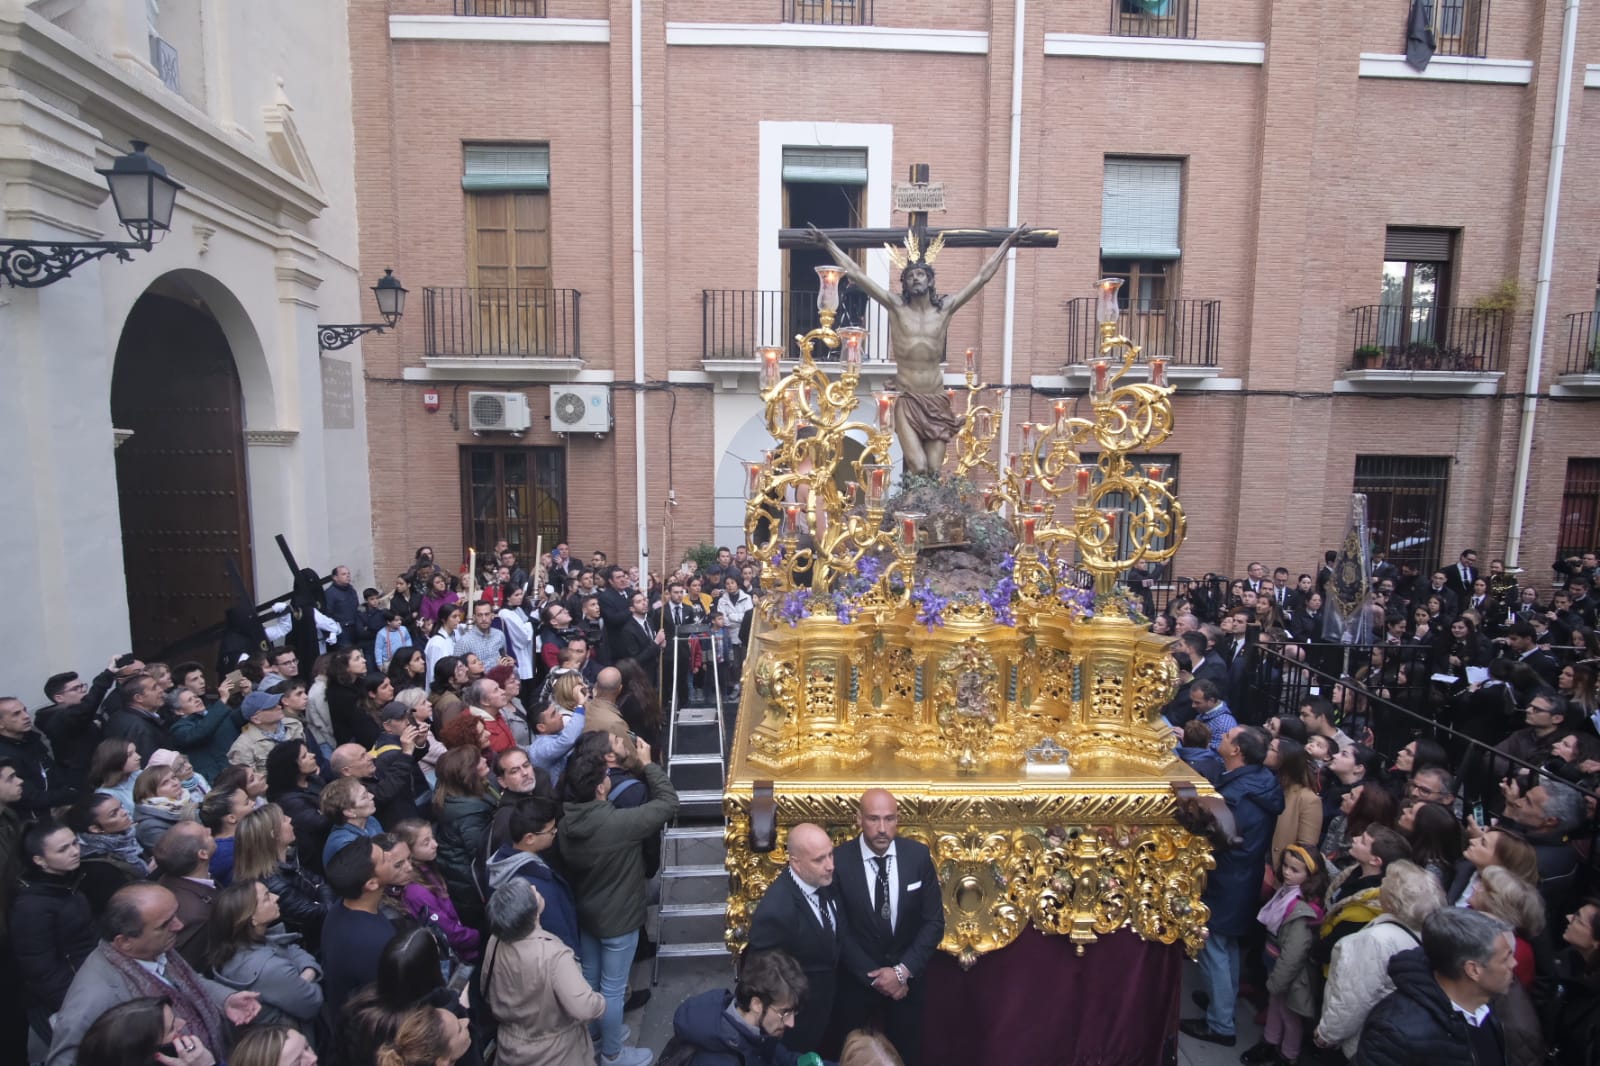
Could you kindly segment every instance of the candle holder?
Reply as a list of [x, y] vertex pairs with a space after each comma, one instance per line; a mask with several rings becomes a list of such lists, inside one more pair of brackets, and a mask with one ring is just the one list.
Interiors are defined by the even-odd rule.
[[761, 382], [761, 388], [763, 392], [769, 391], [777, 386], [782, 377], [780, 360], [784, 349], [773, 347], [762, 347], [757, 349], [758, 358], [760, 362]]
[[817, 304], [820, 319], [825, 327], [830, 327], [839, 305], [839, 283], [843, 276], [843, 269], [830, 263], [814, 267], [820, 282]]
[[841, 359], [846, 373], [856, 373], [860, 370], [866, 343], [867, 331], [860, 327], [844, 327], [837, 330], [841, 344]]

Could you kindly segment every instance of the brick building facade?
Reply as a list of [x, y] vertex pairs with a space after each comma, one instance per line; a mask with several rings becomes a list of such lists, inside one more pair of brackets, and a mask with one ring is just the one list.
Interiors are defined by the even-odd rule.
[[[1308, 570], [1338, 535], [1352, 487], [1370, 493], [1379, 542], [1424, 561], [1506, 549], [1524, 391], [1538, 396], [1521, 561], [1537, 574], [1558, 547], [1594, 543], [1600, 480], [1593, 317], [1600, 262], [1600, 21], [1579, 23], [1541, 372], [1529, 380], [1530, 338], [1558, 90], [1563, 8], [1547, 0], [1448, 0], [1438, 5], [1438, 55], [1420, 77], [1402, 63], [1407, 0], [1308, 6], [1248, 0], [1086, 0], [1065, 4], [955, 0], [662, 0], [349, 0], [362, 268], [392, 266], [414, 292], [400, 328], [363, 341], [377, 573], [396, 573], [425, 542], [445, 561], [507, 534], [530, 550], [537, 535], [633, 562], [644, 539], [656, 570], [700, 540], [731, 541], [741, 516], [738, 462], [762, 447], [753, 348], [806, 324], [804, 258], [777, 250], [776, 229], [805, 223], [894, 226], [889, 187], [922, 161], [948, 189], [942, 222], [998, 226], [1013, 220], [1061, 228], [1060, 248], [1024, 251], [954, 320], [950, 348], [977, 347], [984, 380], [1009, 383], [1011, 431], [1085, 388], [1082, 303], [1105, 271], [1129, 276], [1129, 326], [1171, 357], [1179, 389], [1170, 454], [1191, 526], [1176, 572], [1238, 571], [1253, 557]], [[526, 433], [473, 432], [469, 404], [477, 392], [522, 395], [532, 416]], [[611, 405], [610, 430], [563, 434], [552, 431], [552, 391]], [[951, 249], [938, 261], [941, 291], [953, 291], [977, 270], [985, 252]], [[888, 278], [886, 257], [872, 252], [867, 269]]]

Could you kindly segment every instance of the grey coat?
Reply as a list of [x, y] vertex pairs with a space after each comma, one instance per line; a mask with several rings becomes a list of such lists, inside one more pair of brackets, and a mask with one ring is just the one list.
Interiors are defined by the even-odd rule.
[[[322, 967], [316, 959], [299, 946], [299, 934], [289, 933], [277, 924], [267, 934], [266, 942], [241, 950], [215, 971], [216, 980], [232, 989], [257, 992], [261, 1000], [261, 1011], [254, 1025], [296, 1025], [307, 1035], [322, 1008], [324, 996], [321, 984]], [[308, 967], [316, 972], [317, 980], [306, 981], [299, 974]]]
[[[106, 958], [107, 946], [103, 941], [87, 958], [75, 977], [60, 1010], [54, 1018], [53, 1037], [46, 1061], [47, 1066], [75, 1066], [78, 1048], [83, 1036], [96, 1020], [110, 1008], [139, 997], [141, 990], [131, 986]], [[205, 989], [219, 1013], [223, 1011], [225, 1001], [237, 990], [196, 975], [198, 982]], [[216, 1056], [224, 1049], [209, 1049]]]

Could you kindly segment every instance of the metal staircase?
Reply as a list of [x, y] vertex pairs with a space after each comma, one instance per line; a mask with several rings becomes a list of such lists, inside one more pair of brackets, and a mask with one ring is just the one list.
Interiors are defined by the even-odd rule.
[[674, 678], [681, 658], [688, 658], [688, 641], [709, 639], [710, 692], [680, 704], [678, 684], [670, 685], [667, 753], [667, 770], [679, 795], [679, 815], [663, 831], [656, 956], [652, 971], [652, 983], [657, 982], [662, 958], [712, 957], [727, 954], [722, 938], [727, 893], [722, 802], [726, 771], [727, 747], [723, 709], [724, 679], [716, 659], [723, 640], [722, 633], [708, 629], [696, 633], [685, 627], [673, 642]]

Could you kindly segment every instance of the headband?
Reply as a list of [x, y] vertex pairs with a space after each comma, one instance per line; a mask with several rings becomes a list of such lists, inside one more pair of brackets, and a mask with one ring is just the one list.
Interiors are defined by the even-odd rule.
[[1297, 844], [1290, 844], [1285, 847], [1285, 853], [1293, 853], [1300, 859], [1308, 872], [1313, 872], [1317, 869], [1317, 865], [1310, 852], [1304, 847]]

